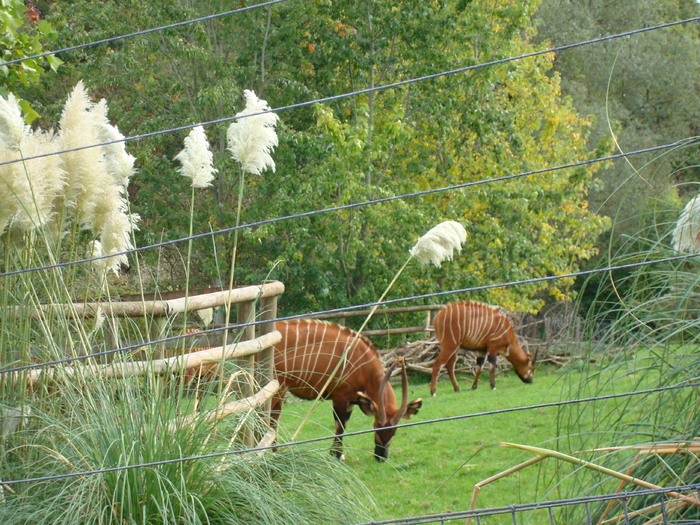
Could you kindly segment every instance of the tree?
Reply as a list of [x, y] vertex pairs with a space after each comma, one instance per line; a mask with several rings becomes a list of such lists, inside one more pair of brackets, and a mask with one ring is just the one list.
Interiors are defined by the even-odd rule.
[[[251, 87], [275, 107], [403, 80], [530, 51], [533, 29], [530, 20], [538, 2], [442, 3], [407, 0], [396, 6], [373, 1], [343, 2], [280, 5], [160, 34], [70, 54], [63, 76], [84, 79], [94, 94], [109, 94], [111, 115], [124, 133], [132, 135], [237, 113], [241, 107], [240, 90]], [[558, 76], [548, 76], [552, 57], [540, 57], [283, 112], [274, 174], [246, 180], [243, 223], [530, 170], [580, 160], [586, 152], [587, 125], [560, 94]], [[444, 219], [463, 221], [470, 234], [466, 254], [442, 271], [409, 271], [392, 291], [399, 296], [571, 271], [594, 252], [592, 242], [606, 223], [587, 209], [586, 196], [595, 169], [588, 168], [418, 198], [286, 221], [246, 231], [240, 240], [237, 282], [251, 283], [272, 275], [288, 284], [283, 307], [304, 311], [376, 300], [418, 237]], [[132, 189], [134, 210], [142, 216], [142, 243], [183, 235], [185, 222], [181, 202], [186, 183], [175, 178], [173, 158], [185, 137], [167, 136], [144, 139], [130, 150], [139, 160], [139, 174]], [[51, 16], [60, 31], [62, 45], [133, 31], [150, 19], [149, 27], [205, 14], [199, 4], [166, 6], [134, 0], [126, 4], [79, 2], [51, 4]], [[201, 230], [232, 224], [235, 196], [232, 166], [216, 137], [223, 127], [211, 126], [206, 132], [219, 148], [220, 186], [198, 206]], [[522, 310], [536, 310], [549, 297], [567, 297], [569, 283], [563, 281], [482, 293], [479, 297]], [[210, 247], [202, 247], [194, 264], [202, 284], [216, 276]], [[206, 9], [225, 10], [224, 3], [212, 2]], [[218, 253], [227, 253], [229, 246], [221, 240]]]
[[[670, 143], [697, 135], [700, 116], [700, 88], [697, 83], [700, 72], [697, 51], [700, 41], [700, 30], [696, 22], [564, 51], [558, 54], [554, 69], [561, 74], [563, 91], [572, 98], [578, 110], [592, 119], [591, 141], [593, 145], [617, 141], [620, 151], [625, 152]], [[602, 186], [590, 196], [593, 208], [616, 219], [615, 235], [635, 234], [646, 209], [679, 205], [677, 194], [695, 193], [692, 183], [700, 180], [695, 148], [616, 161], [601, 172]], [[544, 0], [537, 14], [540, 41], [556, 46], [698, 16], [700, 8], [693, 0], [642, 1], [622, 4], [594, 0], [586, 3], [563, 0]]]
[[[581, 160], [585, 154], [586, 122], [575, 115], [571, 103], [560, 98], [557, 78], [546, 77], [552, 59], [546, 57], [406, 87], [343, 101], [315, 110], [322, 135], [312, 143], [321, 153], [296, 176], [277, 176], [267, 184], [257, 202], [275, 216], [336, 204], [343, 204], [514, 173]], [[541, 175], [518, 182], [491, 185], [428, 198], [342, 212], [329, 218], [304, 219], [298, 227], [268, 227], [254, 234], [264, 249], [249, 253], [263, 254], [270, 265], [278, 259], [289, 261], [281, 279], [294, 284], [287, 292], [295, 304], [309, 303], [315, 307], [372, 301], [378, 296], [416, 237], [442, 219], [462, 220], [470, 234], [465, 255], [448, 271], [417, 271], [394, 293], [404, 295], [501, 282], [575, 271], [579, 262], [595, 253], [593, 242], [607, 222], [588, 211], [585, 196], [592, 181], [593, 167], [565, 173]], [[466, 6], [462, 11], [441, 4], [405, 3], [400, 10], [371, 2], [360, 3], [356, 9], [342, 2], [333, 4], [344, 17], [330, 20], [330, 26], [313, 40], [334, 43], [340, 35], [349, 40], [338, 57], [340, 64], [324, 68], [349, 74], [335, 77], [334, 90], [343, 92], [370, 85], [379, 77], [384, 83], [531, 51], [529, 17], [535, 4]], [[522, 310], [538, 310], [546, 298], [545, 292], [557, 299], [567, 297], [570, 280], [478, 294], [482, 298]], [[426, 19], [436, 31], [424, 31]]]
[[[55, 33], [51, 25], [41, 18], [41, 13], [32, 2], [27, 4], [20, 0], [6, 0], [0, 6], [0, 47], [2, 54], [0, 60], [3, 64], [0, 68], [0, 95], [5, 97], [10, 93], [15, 93], [24, 86], [29, 86], [38, 82], [47, 67], [55, 71], [62, 62], [59, 58], [49, 54], [43, 58], [26, 58], [43, 53], [43, 45], [47, 40], [55, 38]], [[19, 100], [28, 124], [35, 120], [39, 115], [26, 100]], [[6, 63], [20, 60], [13, 63]]]

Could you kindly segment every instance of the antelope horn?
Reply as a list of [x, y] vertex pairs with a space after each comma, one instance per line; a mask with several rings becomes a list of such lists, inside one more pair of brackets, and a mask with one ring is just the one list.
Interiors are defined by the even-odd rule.
[[534, 356], [532, 360], [533, 366], [536, 363], [537, 357], [539, 351], [539, 347], [535, 352]]
[[398, 358], [391, 366], [387, 371], [385, 375], [380, 384], [377, 396], [378, 414], [378, 420], [380, 424], [384, 425], [386, 417], [384, 402], [384, 391], [398, 362]]
[[406, 412], [407, 408], [408, 400], [408, 381], [405, 362], [405, 360], [402, 356], [400, 359], [402, 367], [402, 400], [401, 405], [394, 419], [393, 424], [397, 424]]

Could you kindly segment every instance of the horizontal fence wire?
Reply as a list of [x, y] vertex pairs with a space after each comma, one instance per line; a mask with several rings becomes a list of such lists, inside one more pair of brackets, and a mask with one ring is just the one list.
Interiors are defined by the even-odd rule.
[[[359, 523], [354, 525], [407, 525], [433, 523], [442, 523], [453, 520], [471, 518], [475, 519], [490, 516], [521, 513], [526, 511], [549, 510], [577, 505], [590, 505], [591, 503], [606, 502], [620, 500], [627, 509], [627, 503], [630, 499], [658, 495], [663, 505], [663, 495], [670, 492], [695, 491], [700, 498], [700, 483], [656, 489], [647, 489], [563, 499], [532, 503], [515, 504], [507, 506], [449, 512], [402, 518]], [[587, 510], [587, 523], [592, 523], [590, 514]], [[698, 523], [698, 521], [682, 521], [686, 523]], [[667, 519], [665, 510], [661, 517]], [[550, 523], [557, 524], [553, 520], [550, 516]], [[629, 523], [628, 519], [623, 523]]]
[[[602, 495], [527, 504], [518, 504], [505, 507], [446, 513], [393, 520], [367, 522], [367, 525], [402, 523], [426, 523], [472, 517], [480, 517], [511, 513], [515, 523], [517, 513], [530, 510], [547, 509], [552, 509], [567, 506], [620, 499], [626, 509], [626, 502], [631, 498], [657, 494], [661, 496], [668, 491], [679, 491], [694, 490], [700, 492], [700, 484], [696, 484], [669, 488]], [[466, 72], [480, 68], [565, 50], [668, 27], [698, 21], [700, 17], [689, 19], [608, 36], [475, 65], [366, 89], [275, 108], [271, 112], [279, 112], [399, 87], [414, 83]], [[330, 313], [447, 295], [471, 291], [572, 277], [666, 262], [678, 261], [695, 257], [700, 254], [686, 255], [561, 275], [467, 288], [342, 308], [315, 313]], [[4, 485], [55, 480], [152, 466], [253, 452], [330, 440], [336, 436], [326, 436], [319, 438], [278, 444], [273, 446], [245, 449], [160, 461], [144, 464], [123, 466], [37, 478], [1, 481]], [[399, 428], [479, 417], [521, 410], [527, 410], [578, 403], [593, 402], [620, 397], [649, 394], [684, 388], [696, 388], [700, 383], [688, 383], [652, 389], [572, 400], [448, 417], [426, 421], [408, 423], [394, 426]], [[172, 28], [242, 11], [280, 3], [286, 0], [278, 0], [271, 2], [171, 25], [94, 42], [5, 63], [4, 65], [67, 51]], [[630, 155], [692, 144], [694, 139], [673, 144], [579, 163], [529, 172], [534, 174], [626, 157]], [[433, 190], [350, 205], [355, 207], [442, 191], [448, 191], [473, 185], [515, 178], [526, 174], [519, 174], [500, 178]], [[208, 125], [232, 121], [237, 117], [226, 118], [125, 138], [125, 142], [190, 129], [197, 125]], [[273, 222], [344, 209], [345, 206], [320, 210], [214, 232], [206, 232], [202, 237]], [[27, 271], [35, 271], [97, 260], [93, 258], [73, 262], [0, 274], [0, 277]], [[1, 370], [2, 373], [79, 360], [72, 358], [32, 366]], [[140, 248], [125, 253], [131, 253], [197, 238], [193, 236], [185, 238]], [[78, 357], [84, 359], [144, 346], [144, 344]], [[200, 332], [200, 334], [242, 327], [247, 325], [240, 324]], [[343, 434], [349, 436], [372, 433], [375, 429], [370, 429]], [[153, 344], [188, 337], [184, 335], [154, 341]], [[109, 145], [114, 142], [106, 142], [77, 149]], [[312, 314], [303, 314], [284, 318], [278, 320], [304, 317]], [[29, 160], [46, 155], [22, 159]]]
[[0, 62], [0, 68], [7, 66], [41, 58], [58, 55], [64, 53], [115, 42], [136, 37], [143, 36], [172, 29], [183, 27], [197, 23], [204, 22], [262, 8], [289, 1], [290, 0], [272, 0], [264, 3], [254, 5], [241, 7], [236, 9], [170, 24], [106, 38], [66, 47], [10, 60], [4, 62]]
[[[119, 466], [40, 477], [11, 480], [2, 480], [0, 484], [9, 486], [19, 484], [51, 481], [142, 468], [148, 468], [177, 463], [233, 456], [255, 452], [261, 452], [322, 442], [332, 440], [338, 437], [343, 438], [373, 433], [377, 430], [372, 428], [335, 435], [326, 436], [265, 446], [226, 451], [136, 464]], [[640, 395], [647, 395], [689, 388], [696, 388], [700, 386], [700, 382], [687, 382], [681, 384], [628, 392], [561, 401], [507, 408], [462, 415], [450, 416], [422, 421], [417, 421], [382, 427], [386, 429], [404, 429], [414, 427], [502, 414], [592, 402], [596, 402]]]
[[587, 160], [497, 177], [415, 192], [380, 198], [293, 214], [254, 222], [165, 241], [107, 255], [80, 259], [36, 267], [24, 268], [0, 273], [0, 278], [10, 276], [82, 264], [108, 258], [142, 252], [195, 240], [226, 234], [239, 230], [255, 228], [284, 221], [310, 217], [327, 213], [342, 211], [383, 203], [424, 196], [467, 188], [484, 184], [495, 183], [594, 164], [607, 162], [638, 155], [693, 145], [700, 143], [700, 138], [693, 137], [667, 144]]
[[684, 261], [699, 257], [700, 253], [695, 253], [637, 262], [557, 275], [548, 276], [442, 291], [336, 308], [279, 317], [226, 325], [185, 334], [175, 335], [93, 353], [20, 366], [0, 369], [0, 375], [79, 361], [121, 353], [144, 347], [231, 330], [236, 330], [251, 326], [256, 326], [273, 322], [298, 319], [368, 308], [391, 305], [399, 303], [442, 297], [478, 291], [552, 281], [565, 278], [572, 278], [648, 266], [657, 264]]
[[647, 32], [700, 21], [700, 17], [686, 19], [597, 38], [510, 57], [490, 61], [395, 82], [310, 100], [272, 108], [268, 110], [237, 116], [229, 116], [203, 122], [184, 125], [152, 132], [126, 137], [116, 140], [103, 142], [12, 160], [0, 162], [0, 167], [4, 165], [93, 148], [111, 145], [122, 142], [129, 142], [182, 131], [186, 131], [198, 126], [208, 126], [216, 124], [228, 123], [234, 120], [254, 117], [270, 113], [277, 113], [369, 94], [454, 75], [468, 72], [484, 68], [571, 49]]

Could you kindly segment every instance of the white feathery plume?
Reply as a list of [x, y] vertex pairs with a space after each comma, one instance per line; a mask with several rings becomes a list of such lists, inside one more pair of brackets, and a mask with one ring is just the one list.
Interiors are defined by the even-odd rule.
[[[111, 176], [107, 172], [101, 148], [89, 147], [72, 151], [68, 151], [60, 155], [66, 175], [67, 186], [64, 198], [68, 218], [74, 216], [80, 223], [81, 227], [94, 230], [94, 214], [98, 201], [102, 199], [105, 188], [111, 187]], [[59, 124], [60, 130], [57, 137], [60, 143], [60, 149], [69, 150], [93, 145], [100, 142], [96, 129], [95, 115], [91, 111], [94, 106], [81, 80], [75, 87], [65, 103]]]
[[[101, 257], [104, 255], [104, 251], [101, 242], [98, 240], [94, 240], [88, 243], [86, 253], [86, 258]], [[98, 274], [103, 275], [107, 270], [107, 258], [102, 258], [91, 261], [92, 266], [96, 270]]]
[[213, 320], [214, 311], [213, 308], [205, 308], [207, 309], [197, 310], [197, 314], [205, 327], [210, 326]]
[[25, 124], [18, 101], [14, 94], [10, 93], [6, 99], [0, 96], [0, 142], [5, 145], [8, 149], [18, 150], [25, 136], [29, 132], [29, 127]]
[[[131, 250], [134, 248], [131, 235], [134, 230], [138, 230], [137, 223], [141, 218], [136, 214], [130, 214], [120, 211], [115, 210], [104, 224], [100, 234], [100, 242], [103, 255], [109, 255]], [[126, 254], [122, 254], [104, 259], [107, 270], [111, 270], [118, 275], [121, 265], [128, 266], [128, 259]]]
[[[6, 228], [10, 227], [15, 218], [20, 206], [20, 202], [17, 197], [15, 187], [17, 178], [22, 175], [18, 171], [20, 167], [20, 163], [15, 162], [0, 166], [0, 235], [4, 233]], [[0, 162], [15, 161], [18, 157], [17, 153], [5, 148], [0, 148]]]
[[423, 264], [433, 263], [438, 269], [442, 262], [451, 260], [453, 255], [454, 249], [461, 253], [461, 244], [466, 241], [467, 235], [465, 228], [459, 223], [454, 221], [445, 221], [436, 226], [421, 237], [410, 251], [411, 256]]
[[205, 188], [210, 186], [215, 174], [219, 171], [213, 167], [213, 155], [209, 148], [209, 143], [202, 125], [193, 128], [184, 140], [184, 149], [174, 157], [181, 163], [181, 167], [178, 171], [183, 175], [191, 179], [193, 188]]
[[121, 134], [116, 126], [111, 125], [107, 117], [108, 108], [106, 100], [102, 99], [94, 108], [94, 113], [97, 135], [101, 143], [111, 143], [103, 146], [103, 152], [107, 170], [112, 176], [117, 184], [121, 186], [125, 192], [129, 183], [129, 179], [135, 174], [135, 157], [126, 152], [125, 137]]
[[[228, 149], [231, 153], [233, 158], [241, 164], [243, 171], [253, 174], [259, 174], [267, 168], [275, 172], [275, 164], [270, 154], [278, 144], [278, 139], [275, 128], [279, 118], [277, 114], [269, 112], [270, 108], [266, 101], [258, 98], [253, 91], [245, 90], [244, 94], [246, 102], [245, 109], [235, 115], [238, 119], [229, 126], [227, 133]], [[256, 115], [249, 117], [244, 117], [247, 115]], [[257, 114], [263, 112], [267, 113]]]
[[[102, 147], [90, 147], [60, 154], [67, 177], [67, 185], [64, 202], [68, 218], [75, 217], [83, 228], [91, 230], [96, 239], [101, 243], [100, 248], [105, 256], [133, 249], [131, 237], [139, 217], [128, 214], [128, 203], [125, 197], [129, 177], [133, 174], [134, 158], [126, 153], [122, 142]], [[61, 149], [80, 148], [123, 138], [116, 128], [110, 125], [107, 116], [107, 105], [105, 101], [96, 104], [91, 101], [83, 84], [79, 82], [67, 100], [61, 117], [58, 137]], [[118, 273], [121, 264], [127, 265], [127, 256], [123, 254], [105, 259], [105, 268]]]
[[700, 193], [688, 202], [680, 214], [673, 231], [672, 238], [673, 246], [677, 252], [685, 252], [696, 253], [700, 251]]
[[39, 131], [26, 133], [21, 146], [21, 156], [18, 150], [0, 148], [0, 162], [15, 161], [0, 167], [0, 234], [8, 227], [18, 232], [30, 232], [45, 225], [55, 215], [54, 202], [62, 193], [64, 186], [64, 175], [56, 155], [50, 155], [18, 162], [21, 158], [39, 156], [54, 152], [56, 148], [52, 134]]

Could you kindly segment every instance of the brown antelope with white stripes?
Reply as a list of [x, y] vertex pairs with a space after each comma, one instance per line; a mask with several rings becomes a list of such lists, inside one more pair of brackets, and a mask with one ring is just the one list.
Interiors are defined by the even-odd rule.
[[495, 390], [495, 370], [498, 355], [503, 355], [513, 366], [516, 373], [524, 383], [532, 383], [536, 357], [524, 351], [517, 338], [510, 320], [494, 306], [474, 301], [459, 301], [445, 305], [435, 317], [433, 324], [440, 346], [440, 352], [432, 368], [430, 391], [433, 397], [436, 393], [436, 385], [440, 369], [445, 363], [448, 375], [456, 392], [460, 391], [455, 375], [456, 352], [461, 348], [477, 353], [475, 377], [471, 389], [475, 390], [486, 359], [490, 362], [490, 387]]
[[418, 411], [422, 404], [421, 398], [407, 403], [408, 387], [405, 365], [402, 365], [402, 404], [397, 408], [396, 398], [389, 380], [397, 362], [386, 373], [372, 342], [348, 328], [332, 323], [316, 320], [277, 321], [276, 328], [282, 335], [282, 341], [275, 346], [275, 368], [280, 387], [272, 402], [272, 415], [275, 425], [281, 413], [284, 395], [287, 391], [300, 398], [308, 400], [316, 399], [320, 392], [322, 399], [332, 399], [336, 433], [331, 452], [343, 461], [342, 437], [354, 405], [358, 405], [364, 414], [374, 417], [375, 437], [375, 458], [380, 461], [387, 460], [389, 447], [397, 428], [384, 428], [396, 425], [401, 418], [408, 419]]

